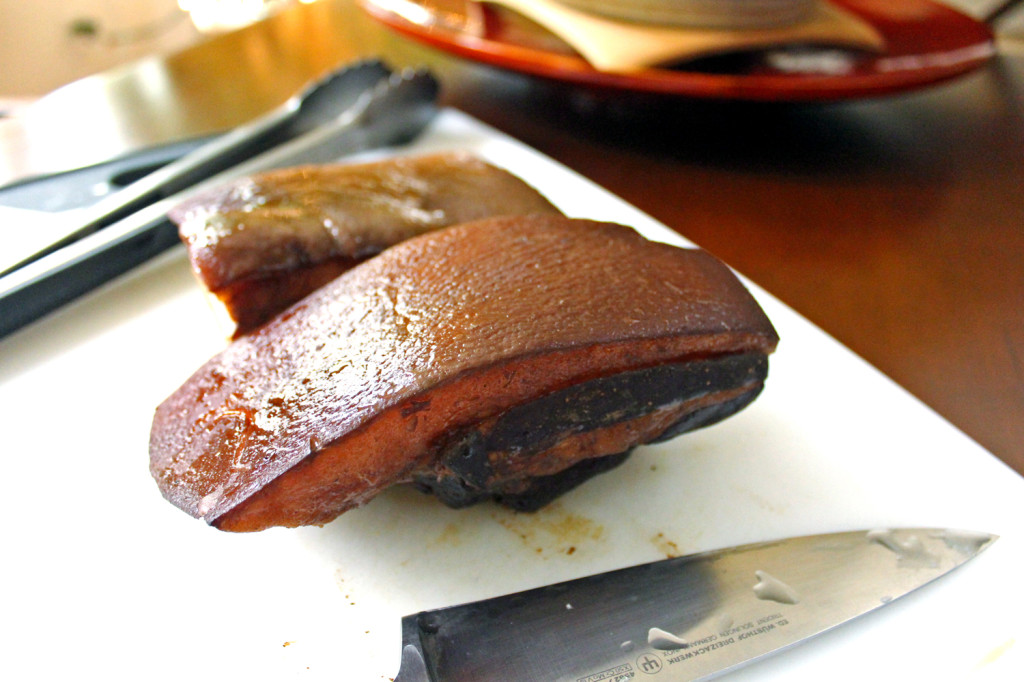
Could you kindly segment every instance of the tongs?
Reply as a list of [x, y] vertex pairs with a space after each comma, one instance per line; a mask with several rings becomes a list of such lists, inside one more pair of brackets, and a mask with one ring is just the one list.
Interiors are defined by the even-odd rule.
[[63, 236], [42, 248], [27, 254], [19, 261], [0, 271], [0, 275], [5, 275], [41, 257], [132, 214], [157, 200], [176, 194], [269, 148], [326, 124], [354, 105], [360, 96], [391, 73], [381, 61], [368, 60], [344, 67], [309, 85], [276, 109], [250, 123], [242, 125], [117, 191], [78, 214]]
[[988, 9], [981, 19], [986, 23], [991, 25], [1001, 20], [1012, 11], [1017, 10], [1022, 0], [1003, 0], [1000, 3]]
[[181, 242], [166, 213], [176, 204], [220, 184], [261, 171], [296, 165], [332, 162], [345, 155], [375, 148], [403, 144], [418, 135], [435, 116], [439, 83], [425, 70], [408, 70], [394, 74], [381, 62], [369, 61], [345, 68], [312, 86], [271, 114], [225, 135], [132, 184], [98, 204], [60, 240], [25, 259], [19, 266], [0, 273], [0, 338]]

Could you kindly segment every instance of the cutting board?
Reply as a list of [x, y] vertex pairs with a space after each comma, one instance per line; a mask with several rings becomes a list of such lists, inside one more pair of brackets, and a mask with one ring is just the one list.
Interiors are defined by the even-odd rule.
[[[399, 668], [401, 615], [671, 556], [799, 534], [911, 525], [990, 531], [1002, 539], [962, 569], [877, 613], [729, 676], [735, 680], [910, 679], [1017, 679], [1024, 668], [1024, 625], [1013, 607], [1024, 604], [1024, 479], [859, 358], [752, 282], [750, 286], [781, 334], [765, 392], [749, 409], [719, 425], [637, 452], [625, 465], [584, 485], [537, 514], [521, 514], [487, 504], [456, 512], [411, 489], [396, 488], [325, 526], [234, 535], [209, 528], [164, 502], [148, 473], [147, 436], [154, 407], [225, 344], [223, 330], [190, 272], [180, 248], [0, 342], [0, 408], [5, 474], [3, 556], [5, 635], [0, 676], [9, 680], [70, 679], [89, 673], [116, 680], [390, 680]], [[685, 246], [685, 239], [582, 177], [459, 112], [447, 110], [415, 145], [388, 154], [467, 148], [527, 179], [570, 215], [623, 222], [653, 238]]]

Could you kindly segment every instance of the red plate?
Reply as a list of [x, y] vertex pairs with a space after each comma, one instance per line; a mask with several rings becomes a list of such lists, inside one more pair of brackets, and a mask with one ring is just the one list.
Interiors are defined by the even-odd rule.
[[[981, 67], [995, 54], [994, 36], [986, 24], [931, 0], [830, 0], [872, 24], [886, 38], [886, 51], [880, 54], [842, 53], [848, 67], [841, 73], [804, 73], [777, 68], [768, 51], [701, 60], [673, 68], [650, 69], [628, 74], [609, 73], [596, 70], [549, 33], [530, 23], [487, 7], [483, 12], [470, 0], [360, 0], [364, 8], [375, 18], [395, 30], [446, 52], [502, 68], [565, 82], [616, 90], [670, 94], [703, 98], [774, 101], [822, 101], [850, 99], [901, 92], [945, 81]], [[482, 17], [480, 31], [465, 30], [467, 16]]]

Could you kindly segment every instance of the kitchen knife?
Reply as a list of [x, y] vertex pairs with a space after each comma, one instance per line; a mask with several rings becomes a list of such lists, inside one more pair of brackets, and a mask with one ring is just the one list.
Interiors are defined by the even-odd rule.
[[184, 191], [157, 202], [103, 229], [0, 277], [0, 338], [179, 243], [176, 226], [167, 218], [167, 210], [198, 193], [225, 182], [261, 171], [295, 165], [332, 162], [347, 154], [408, 142], [421, 132], [436, 114], [439, 84], [428, 71], [410, 69], [384, 79], [365, 92], [354, 105], [336, 119], [254, 157]]
[[997, 539], [991, 534], [941, 529], [916, 528], [833, 533], [748, 545], [654, 562], [486, 600], [407, 616], [402, 621], [403, 645], [401, 667], [395, 682], [607, 682], [627, 680], [678, 681], [701, 679], [718, 674], [797, 643], [878, 608], [938, 578], [977, 555]]

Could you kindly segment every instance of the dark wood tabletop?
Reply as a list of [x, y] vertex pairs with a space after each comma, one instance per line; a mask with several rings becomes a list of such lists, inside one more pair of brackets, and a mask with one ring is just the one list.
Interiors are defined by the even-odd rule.
[[[39, 101], [17, 126], [9, 125], [0, 133], [0, 148], [7, 171], [45, 170], [57, 157], [68, 160], [73, 139], [84, 157], [209, 133], [250, 119], [284, 100], [305, 82], [347, 60], [377, 55], [395, 66], [428, 65], [441, 80], [444, 104], [459, 108], [569, 166], [725, 260], [895, 380], [1013, 468], [1024, 474], [1024, 40], [999, 39], [999, 55], [985, 68], [951, 82], [913, 92], [856, 101], [822, 104], [716, 102], [593, 91], [504, 71], [444, 54], [389, 31], [347, 0], [323, 1], [293, 8], [262, 23], [170, 56], [74, 83]], [[95, 119], [108, 121], [98, 136]], [[87, 129], [92, 148], [80, 143]]]

